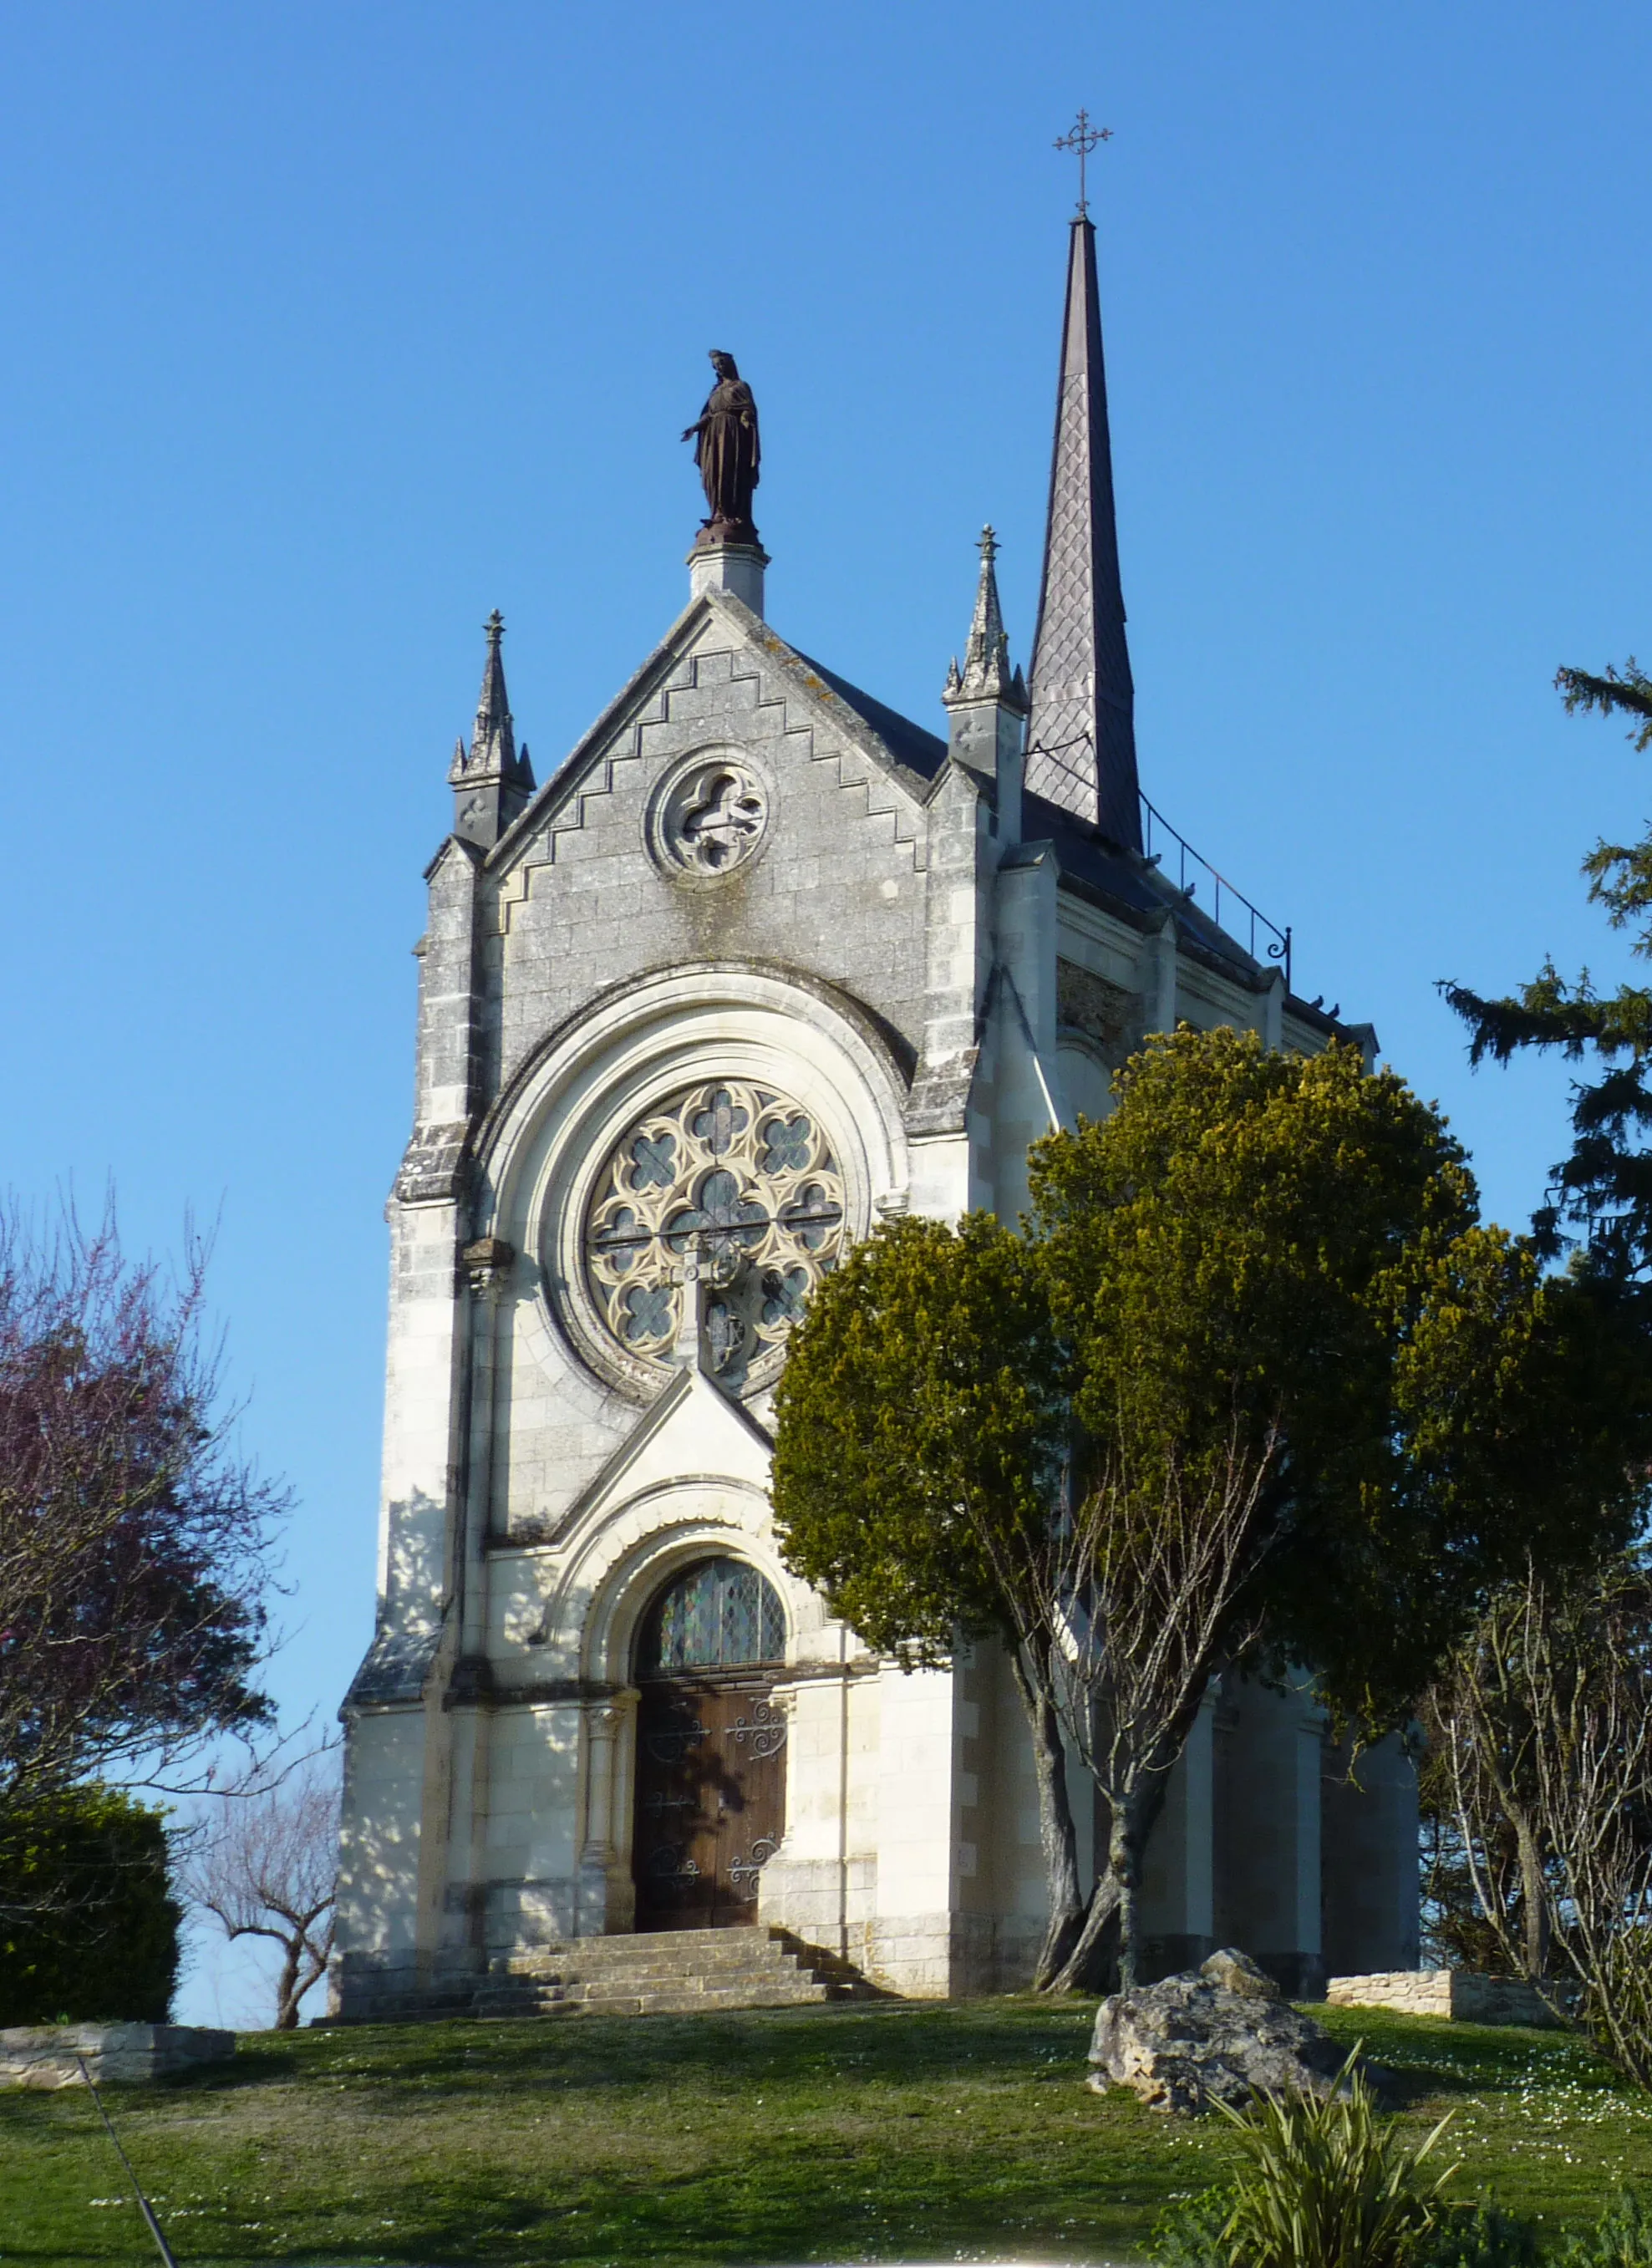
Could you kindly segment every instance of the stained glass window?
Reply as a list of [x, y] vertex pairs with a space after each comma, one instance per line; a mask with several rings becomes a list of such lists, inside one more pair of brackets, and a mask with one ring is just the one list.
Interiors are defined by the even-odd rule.
[[788, 1331], [817, 1280], [835, 1264], [845, 1238], [844, 1189], [824, 1130], [813, 1116], [780, 1093], [731, 1079], [687, 1089], [668, 1097], [624, 1134], [604, 1165], [592, 1195], [586, 1226], [586, 1278], [603, 1321], [629, 1354], [662, 1370], [670, 1365], [681, 1319], [684, 1265], [695, 1258], [712, 1279], [705, 1321], [712, 1366], [722, 1381], [738, 1388], [775, 1374]]
[[654, 1602], [645, 1617], [638, 1650], [638, 1675], [644, 1676], [782, 1660], [785, 1655], [785, 1618], [778, 1594], [754, 1566], [726, 1556], [699, 1562], [673, 1581]]

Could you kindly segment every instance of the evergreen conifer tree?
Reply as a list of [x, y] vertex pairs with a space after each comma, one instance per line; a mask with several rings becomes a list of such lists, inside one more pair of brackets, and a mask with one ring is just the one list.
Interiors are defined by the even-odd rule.
[[[1553, 1167], [1546, 1199], [1533, 1215], [1534, 1239], [1540, 1256], [1552, 1259], [1570, 1245], [1579, 1248], [1580, 1264], [1594, 1276], [1652, 1292], [1652, 986], [1630, 982], [1603, 994], [1585, 970], [1567, 983], [1547, 959], [1537, 977], [1513, 994], [1492, 998], [1455, 981], [1442, 983], [1444, 998], [1471, 1029], [1470, 1061], [1507, 1064], [1519, 1049], [1560, 1050], [1566, 1059], [1589, 1068], [1573, 1086], [1571, 1153]], [[1652, 961], [1652, 827], [1634, 843], [1598, 843], [1582, 863], [1591, 902], [1604, 906], [1612, 928], [1632, 932], [1635, 956]], [[1568, 710], [1623, 715], [1632, 719], [1629, 739], [1639, 752], [1652, 747], [1652, 681], [1630, 658], [1621, 672], [1610, 666], [1603, 675], [1562, 667], [1555, 679]]]

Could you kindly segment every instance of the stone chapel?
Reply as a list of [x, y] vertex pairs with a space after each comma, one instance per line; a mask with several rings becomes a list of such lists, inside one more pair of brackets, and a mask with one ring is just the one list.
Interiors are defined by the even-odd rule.
[[[376, 1633], [344, 1701], [347, 1770], [334, 2009], [346, 2019], [451, 2007], [533, 1949], [624, 1934], [763, 1924], [885, 1988], [918, 1996], [1007, 1989], [1025, 1981], [1043, 1929], [1044, 1878], [1027, 1730], [1001, 1655], [986, 1646], [917, 1675], [875, 1657], [780, 1560], [766, 1498], [773, 1392], [792, 1321], [846, 1245], [896, 1215], [1023, 1207], [1028, 1145], [1053, 1124], [1106, 1111], [1110, 1073], [1148, 1031], [1228, 1023], [1294, 1050], [1375, 1036], [1291, 990], [1288, 943], [1170, 832], [1139, 792], [1115, 519], [1093, 225], [1072, 223], [1042, 594], [1028, 678], [1010, 666], [987, 531], [962, 666], [952, 665], [933, 732], [795, 649], [765, 617], [764, 556], [753, 527], [708, 524], [693, 548], [687, 608], [542, 787], [515, 740], [495, 615], [471, 741], [454, 754], [453, 828], [428, 870], [412, 1134], [388, 1204], [392, 1259]], [[1393, 1743], [1343, 1773], [1313, 1695], [1232, 1682], [1207, 1702], [1154, 1832], [1143, 1899], [1148, 1962], [1160, 1974], [1236, 1943], [1300, 1994], [1327, 1973], [1414, 1966], [1418, 1926], [1415, 1779]], [[1095, 1827], [1088, 1782], [1073, 1787], [1081, 1835]]]

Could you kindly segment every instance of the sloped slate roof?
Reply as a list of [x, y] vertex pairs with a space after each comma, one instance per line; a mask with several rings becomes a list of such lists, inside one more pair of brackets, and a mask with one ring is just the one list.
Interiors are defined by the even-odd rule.
[[901, 715], [817, 661], [800, 652], [797, 658], [868, 725], [899, 761], [927, 781], [936, 778], [948, 756], [947, 741]]

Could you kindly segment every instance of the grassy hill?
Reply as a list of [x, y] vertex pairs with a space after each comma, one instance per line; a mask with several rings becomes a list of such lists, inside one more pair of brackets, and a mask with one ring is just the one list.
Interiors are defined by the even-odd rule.
[[[1082, 2088], [1091, 2008], [1020, 1999], [949, 2006], [872, 2004], [675, 2019], [572, 2019], [252, 2036], [220, 2075], [110, 2095], [115, 2119], [181, 2264], [226, 2262], [672, 2264], [972, 2260], [1007, 2256], [1064, 2263], [1137, 2257], [1163, 2202], [1220, 2176], [1230, 2147], [1217, 2121], [1175, 2122]], [[1593, 2216], [1618, 2184], [1652, 2181], [1652, 2100], [1624, 2088], [1578, 2044], [1551, 2036], [1323, 2010], [1328, 2026], [1401, 2074], [1406, 2117], [1423, 2124], [1451, 2107], [1464, 2191], [1493, 2189], [1505, 2206], [1545, 2215], [1550, 2228]], [[76, 2089], [52, 2095], [0, 2095], [0, 2261], [4, 2266], [141, 2261], [147, 2243], [89, 2099]]]

